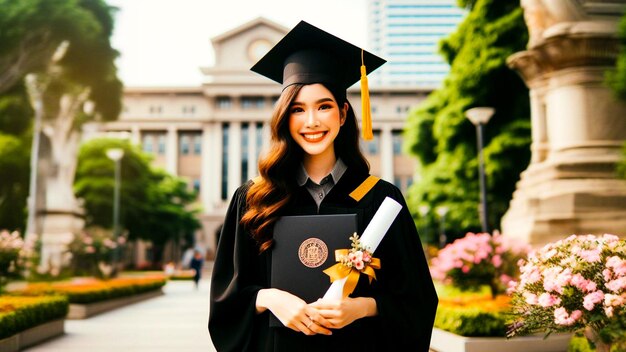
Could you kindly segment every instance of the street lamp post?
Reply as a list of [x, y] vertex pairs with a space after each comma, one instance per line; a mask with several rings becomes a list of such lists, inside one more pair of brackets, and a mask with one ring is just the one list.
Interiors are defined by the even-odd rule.
[[113, 218], [113, 238], [116, 245], [112, 252], [112, 262], [113, 272], [117, 272], [118, 252], [119, 223], [120, 194], [121, 160], [124, 154], [124, 150], [119, 148], [112, 148], [105, 151], [106, 152], [107, 157], [115, 162], [114, 191]]
[[485, 172], [483, 146], [483, 126], [488, 123], [495, 110], [490, 107], [477, 107], [467, 110], [465, 113], [468, 119], [476, 126], [477, 140], [477, 144], [479, 156], [479, 178], [481, 203], [480, 214], [482, 230], [485, 233], [489, 232], [488, 219], [488, 214]]
[[446, 216], [449, 210], [448, 206], [443, 205], [436, 208], [436, 212], [440, 218], [440, 225], [441, 227], [439, 241], [439, 247], [442, 248], [446, 245], [447, 240], [447, 236], [445, 230], [445, 224]]

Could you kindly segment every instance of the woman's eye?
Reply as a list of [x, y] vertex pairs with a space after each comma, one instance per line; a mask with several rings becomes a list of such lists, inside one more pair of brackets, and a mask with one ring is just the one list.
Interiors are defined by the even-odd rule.
[[291, 113], [298, 113], [303, 111], [303, 109], [299, 107], [295, 107], [291, 109]]
[[320, 110], [322, 110], [331, 109], [332, 107], [332, 106], [328, 104], [325, 104], [320, 106]]

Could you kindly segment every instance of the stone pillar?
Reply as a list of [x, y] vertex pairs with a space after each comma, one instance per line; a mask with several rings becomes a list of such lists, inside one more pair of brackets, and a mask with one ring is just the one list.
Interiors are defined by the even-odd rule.
[[201, 148], [202, 152], [201, 157], [200, 198], [202, 206], [205, 212], [210, 212], [213, 207], [213, 203], [211, 197], [215, 187], [214, 183], [214, 179], [216, 175], [212, 163], [212, 158], [218, 151], [212, 148], [212, 143], [213, 139], [212, 132], [213, 130], [211, 125], [204, 125], [202, 132], [202, 144]]
[[141, 134], [139, 125], [136, 125], [136, 124], [132, 126], [131, 131], [131, 143], [134, 145], [141, 146]]
[[242, 184], [241, 175], [242, 135], [241, 126], [241, 122], [231, 122], [229, 127], [228, 152], [228, 191], [227, 198], [231, 197], [239, 186]]
[[393, 162], [394, 158], [393, 151], [393, 142], [391, 126], [388, 124], [384, 124], [381, 129], [380, 138], [380, 144], [381, 178], [391, 183], [394, 183], [394, 167]]
[[258, 160], [259, 150], [257, 150], [257, 134], [256, 130], [257, 126], [255, 122], [249, 123], [248, 134], [248, 175], [249, 179], [252, 179], [258, 175], [258, 165], [257, 167]]
[[178, 134], [177, 130], [175, 126], [170, 126], [167, 131], [167, 138], [165, 154], [166, 156], [166, 171], [173, 175], [178, 175]]
[[562, 0], [521, 0], [531, 37], [528, 50], [514, 54], [508, 60], [509, 65], [520, 73], [530, 89], [532, 132], [532, 156], [530, 166], [522, 174], [509, 208], [502, 220], [503, 233], [537, 245], [557, 240], [572, 234], [596, 234], [611, 233], [626, 236], [626, 181], [618, 178], [615, 171], [616, 163], [621, 159], [621, 146], [626, 139], [626, 104], [617, 100], [604, 83], [605, 72], [614, 67], [619, 45], [616, 35], [618, 22], [626, 5], [626, 0], [603, 5], [598, 2]]

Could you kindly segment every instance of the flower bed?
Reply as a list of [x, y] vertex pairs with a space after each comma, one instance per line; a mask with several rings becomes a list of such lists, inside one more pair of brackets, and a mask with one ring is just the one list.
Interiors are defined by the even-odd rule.
[[6, 338], [27, 329], [50, 321], [63, 318], [67, 314], [69, 307], [67, 298], [62, 296], [19, 297], [17, 296], [0, 296], [0, 339]]
[[167, 278], [170, 280], [178, 281], [193, 280], [195, 276], [195, 270], [191, 269], [192, 270], [180, 270], [176, 271], [170, 276]]
[[489, 288], [486, 286], [478, 292], [464, 292], [448, 286], [436, 285], [439, 297], [439, 303], [435, 320], [435, 327], [460, 335], [469, 337], [486, 336], [505, 336], [506, 332], [506, 319], [505, 314], [509, 307], [510, 298], [501, 294], [492, 300]]
[[595, 343], [598, 350], [608, 352], [612, 345], [626, 342], [624, 331], [626, 327], [626, 241], [607, 234], [602, 236], [571, 236], [566, 239], [551, 243], [530, 254], [527, 260], [522, 262], [520, 282], [512, 286], [513, 297], [512, 304], [517, 318], [510, 332], [511, 336], [539, 332], [583, 332], [587, 338]]
[[137, 278], [118, 278], [105, 281], [89, 278], [81, 278], [66, 282], [46, 283], [30, 283], [25, 289], [12, 292], [13, 295], [35, 296], [53, 294], [57, 294], [67, 296], [70, 303], [78, 303], [82, 304], [98, 302], [123, 297], [134, 295], [157, 290], [164, 286], [166, 282], [165, 278], [161, 276]]

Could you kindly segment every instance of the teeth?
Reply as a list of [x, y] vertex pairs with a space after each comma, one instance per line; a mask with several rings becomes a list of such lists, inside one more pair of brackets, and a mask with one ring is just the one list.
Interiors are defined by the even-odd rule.
[[305, 134], [304, 137], [306, 139], [313, 140], [321, 138], [324, 134], [324, 132], [319, 132], [321, 133], [311, 134]]

